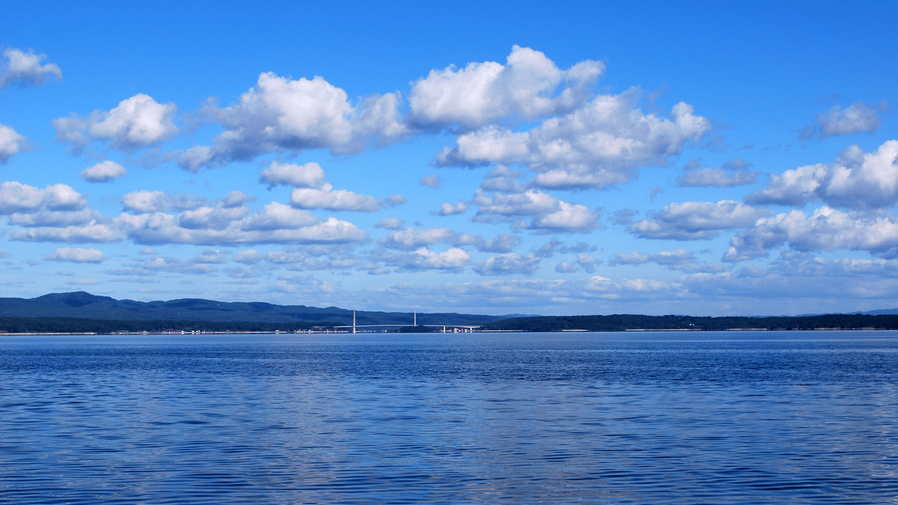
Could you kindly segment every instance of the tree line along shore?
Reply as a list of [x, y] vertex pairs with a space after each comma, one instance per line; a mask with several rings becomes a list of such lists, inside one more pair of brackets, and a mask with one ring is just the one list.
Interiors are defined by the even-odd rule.
[[[564, 316], [541, 316], [512, 318], [483, 324], [474, 331], [489, 332], [552, 332], [575, 331], [605, 332], [642, 331], [710, 331], [759, 330], [776, 331], [812, 330], [898, 330], [898, 315], [837, 314], [793, 317], [706, 317], [669, 315], [663, 316], [625, 315]], [[276, 333], [329, 332], [338, 331], [335, 327], [344, 326], [340, 331], [352, 331], [344, 327], [352, 322], [340, 321], [309, 322], [301, 321], [285, 323], [170, 320], [107, 320], [59, 317], [26, 318], [22, 317], [0, 317], [0, 334], [65, 334], [170, 333]], [[442, 331], [440, 327], [422, 325], [399, 327], [390, 331], [422, 333]]]
[[279, 332], [288, 333], [303, 331], [333, 331], [334, 325], [339, 323], [327, 322], [315, 323], [302, 321], [287, 323], [237, 322], [166, 320], [137, 321], [129, 320], [106, 320], [56, 317], [37, 318], [4, 317], [0, 319], [0, 334], [101, 334], [134, 333], [271, 333]]
[[765, 330], [769, 331], [867, 329], [889, 330], [898, 329], [898, 315], [835, 314], [791, 317], [737, 317], [733, 316], [715, 317], [683, 316], [674, 315], [656, 316], [622, 314], [618, 315], [590, 316], [543, 316], [508, 319], [485, 325], [481, 328], [487, 330], [505, 330], [535, 332], [584, 331], [603, 332], [636, 331], [716, 331], [739, 330]]

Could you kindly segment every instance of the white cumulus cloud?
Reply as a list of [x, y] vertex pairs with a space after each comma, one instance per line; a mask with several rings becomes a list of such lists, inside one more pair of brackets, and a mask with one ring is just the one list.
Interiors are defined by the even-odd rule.
[[752, 226], [760, 218], [771, 214], [769, 210], [752, 207], [741, 202], [730, 200], [724, 200], [715, 203], [707, 202], [697, 202], [671, 203], [649, 217], [627, 227], [628, 231], [642, 238], [658, 239], [691, 240], [709, 239], [717, 236], [723, 230], [742, 228]]
[[795, 210], [760, 220], [753, 227], [734, 236], [730, 241], [731, 247], [724, 256], [724, 261], [738, 261], [767, 256], [769, 249], [787, 244], [793, 249], [803, 252], [840, 249], [861, 250], [886, 257], [898, 257], [898, 222], [892, 214], [880, 212], [842, 211], [828, 207], [817, 208], [810, 217], [803, 211]]
[[384, 218], [379, 221], [374, 227], [392, 230], [400, 229], [404, 226], [405, 220], [398, 218]]
[[54, 211], [45, 209], [41, 209], [37, 211], [12, 213], [9, 217], [9, 223], [14, 225], [26, 227], [57, 227], [74, 226], [100, 222], [105, 223], [110, 221], [109, 218], [96, 211], [88, 209], [60, 211]]
[[528, 275], [532, 273], [538, 268], [541, 258], [532, 254], [508, 253], [490, 257], [484, 263], [474, 267], [474, 271], [479, 274], [486, 276], [521, 274]]
[[728, 171], [721, 168], [705, 168], [701, 169], [687, 170], [682, 176], [677, 179], [677, 185], [683, 187], [735, 187], [754, 183], [759, 173], [751, 171]]
[[362, 195], [346, 190], [333, 190], [331, 184], [326, 183], [320, 188], [297, 188], [292, 191], [290, 201], [292, 206], [303, 209], [322, 209], [336, 211], [374, 212], [380, 210], [382, 207], [405, 203], [406, 199], [401, 195], [392, 195], [386, 199], [380, 200], [368, 195]]
[[652, 254], [645, 254], [637, 252], [618, 254], [611, 262], [612, 265], [639, 265], [647, 263], [654, 263], [665, 266], [672, 270], [676, 270], [686, 272], [706, 272], [710, 273], [723, 271], [724, 269], [720, 264], [710, 264], [698, 261], [694, 252], [681, 249], [672, 251], [663, 251]]
[[260, 174], [260, 182], [269, 184], [269, 189], [279, 185], [289, 186], [294, 188], [291, 194], [290, 203], [295, 207], [301, 209], [320, 209], [338, 211], [375, 212], [386, 206], [405, 203], [405, 197], [397, 194], [381, 200], [368, 195], [363, 195], [346, 190], [334, 190], [332, 185], [327, 183], [324, 171], [319, 164], [312, 162], [302, 165], [274, 162]]
[[45, 256], [47, 260], [81, 263], [93, 263], [98, 264], [109, 258], [104, 253], [96, 249], [68, 248], [59, 248], [54, 252]]
[[456, 272], [461, 270], [469, 264], [471, 260], [470, 254], [459, 248], [451, 248], [443, 252], [435, 252], [423, 247], [410, 252], [402, 252], [388, 251], [383, 249], [374, 251], [371, 256], [375, 261], [380, 261], [387, 265], [404, 270], [435, 270]]
[[695, 115], [692, 106], [682, 102], [673, 107], [670, 119], [643, 113], [635, 107], [637, 92], [631, 91], [617, 96], [599, 96], [586, 105], [566, 115], [547, 119], [539, 126], [526, 132], [516, 132], [504, 127], [490, 126], [458, 137], [455, 147], [444, 149], [436, 158], [437, 166], [458, 165], [474, 165], [494, 163], [520, 163], [539, 173], [530, 183], [536, 187], [569, 189], [580, 188], [600, 188], [629, 181], [635, 174], [635, 167], [654, 164], [663, 164], [670, 157], [679, 153], [687, 142], [696, 140], [711, 128], [707, 118]]
[[0, 89], [9, 86], [18, 86], [22, 87], [35, 86], [40, 86], [53, 79], [62, 79], [62, 72], [58, 65], [51, 63], [41, 63], [47, 56], [43, 54], [38, 54], [32, 51], [27, 52], [14, 48], [8, 48], [3, 51], [3, 57], [0, 61]]
[[127, 174], [126, 169], [119, 164], [109, 160], [107, 160], [83, 170], [79, 175], [79, 178], [91, 182], [96, 183], [109, 182], [117, 179]]
[[208, 200], [205, 197], [187, 194], [188, 193], [178, 194], [168, 193], [160, 191], [149, 191], [143, 190], [125, 194], [122, 200], [123, 205], [127, 210], [137, 213], [145, 213], [162, 212], [176, 210], [190, 210], [198, 208], [206, 204]]
[[831, 164], [820, 164], [804, 166], [773, 177], [768, 187], [748, 195], [745, 200], [750, 203], [802, 206], [811, 201], [819, 200], [830, 206], [855, 209], [888, 207], [898, 202], [898, 140], [888, 140], [872, 153], [865, 153], [856, 145], [849, 147]]
[[320, 219], [306, 212], [273, 202], [260, 211], [248, 215], [248, 207], [225, 207], [219, 203], [173, 214], [159, 212], [136, 214], [122, 214], [114, 220], [115, 225], [134, 241], [141, 244], [246, 245], [273, 243], [302, 244], [329, 243], [334, 244], [363, 242], [368, 240], [367, 234], [351, 223], [334, 218]]
[[324, 171], [318, 163], [312, 162], [302, 165], [281, 163], [275, 161], [270, 164], [268, 168], [263, 171], [260, 176], [260, 182], [269, 184], [269, 189], [279, 185], [287, 186], [297, 188], [318, 188], [322, 187], [326, 180]]
[[280, 150], [301, 151], [308, 149], [328, 149], [335, 154], [358, 154], [371, 144], [386, 145], [405, 136], [406, 128], [398, 108], [401, 99], [398, 93], [370, 96], [357, 104], [350, 103], [346, 92], [321, 78], [291, 80], [269, 72], [260, 75], [255, 87], [242, 94], [238, 102], [222, 109], [214, 108], [209, 113], [226, 130], [214, 138], [212, 146], [198, 146], [185, 152], [179, 160], [180, 166], [193, 171], [204, 165], [221, 165], [233, 160], [249, 160], [261, 154]]
[[73, 152], [79, 152], [93, 141], [111, 141], [115, 148], [130, 152], [144, 147], [158, 144], [178, 133], [178, 129], [173, 120], [177, 107], [174, 103], [160, 104], [147, 94], [138, 94], [120, 102], [118, 106], [108, 111], [95, 111], [87, 119], [76, 115], [54, 119], [52, 123], [57, 132], [56, 140], [70, 143]]
[[228, 251], [206, 249], [194, 258], [193, 259], [193, 263], [210, 264], [217, 264], [224, 263], [227, 259]]
[[295, 229], [316, 224], [320, 220], [308, 211], [293, 208], [293, 207], [276, 202], [272, 202], [264, 207], [262, 211], [255, 214], [246, 219], [241, 227], [245, 230], [255, 231], [262, 230]]
[[256, 264], [264, 259], [264, 255], [252, 249], [247, 250], [241, 251], [234, 255], [234, 261], [245, 264], [250, 265]]
[[456, 204], [444, 203], [441, 204], [440, 209], [437, 213], [438, 215], [445, 216], [461, 214], [467, 211], [469, 204], [465, 201], [460, 201]]
[[522, 172], [509, 169], [507, 166], [499, 164], [492, 168], [480, 185], [480, 188], [486, 191], [493, 191], [507, 193], [520, 193], [526, 190], [525, 186], [518, 180], [523, 176]]
[[7, 215], [17, 213], [31, 213], [43, 210], [58, 211], [77, 211], [87, 207], [86, 199], [72, 188], [63, 184], [50, 185], [43, 189], [38, 188], [13, 181], [0, 183], [0, 215]]
[[490, 197], [481, 190], [477, 190], [471, 203], [479, 208], [475, 217], [479, 220], [487, 221], [497, 217], [514, 222], [515, 227], [544, 231], [565, 232], [588, 232], [600, 227], [599, 215], [582, 205], [568, 203], [546, 193], [536, 190], [531, 190], [516, 194], [495, 193]]
[[433, 188], [437, 188], [440, 186], [441, 182], [437, 174], [432, 174], [422, 178], [419, 182], [422, 185], [427, 186]]
[[880, 127], [882, 119], [876, 107], [859, 101], [844, 109], [840, 106], [836, 105], [826, 112], [820, 114], [817, 118], [817, 125], [805, 128], [801, 133], [800, 137], [805, 140], [812, 138], [818, 134], [824, 138], [861, 132], [874, 132]]
[[125, 235], [114, 223], [105, 219], [101, 221], [94, 221], [84, 224], [65, 226], [49, 226], [20, 229], [12, 233], [11, 238], [18, 241], [35, 242], [93, 243], [117, 242], [124, 239]]
[[29, 148], [26, 138], [18, 133], [12, 128], [6, 125], [0, 124], [0, 164], [6, 164], [12, 156], [20, 152]]
[[540, 51], [514, 46], [505, 65], [495, 62], [470, 63], [461, 70], [452, 65], [443, 70], [432, 70], [427, 77], [416, 81], [409, 95], [410, 112], [407, 119], [410, 123], [427, 128], [457, 127], [463, 129], [474, 129], [511, 117], [530, 120], [571, 110], [590, 98], [590, 88], [605, 68], [602, 63], [588, 60], [577, 64], [566, 71], [561, 70]]
[[387, 248], [408, 251], [450, 240], [456, 236], [455, 232], [449, 228], [438, 228], [422, 230], [411, 228], [405, 228], [405, 229], [394, 231], [378, 241], [380, 245]]

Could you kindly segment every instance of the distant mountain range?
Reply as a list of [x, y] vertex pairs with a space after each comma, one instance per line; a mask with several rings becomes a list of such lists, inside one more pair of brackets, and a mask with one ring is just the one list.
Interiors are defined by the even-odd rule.
[[[117, 300], [110, 297], [93, 295], [86, 292], [72, 292], [50, 294], [31, 299], [15, 298], [0, 298], [0, 317], [37, 318], [55, 317], [103, 320], [137, 321], [170, 320], [225, 322], [249, 322], [288, 323], [300, 321], [352, 324], [353, 311], [335, 307], [319, 308], [300, 305], [281, 305], [259, 302], [224, 302], [202, 299], [182, 299], [167, 301], [142, 302], [131, 300]], [[439, 324], [474, 325], [489, 323], [519, 315], [495, 316], [451, 313], [417, 313], [417, 325]], [[414, 313], [407, 312], [356, 311], [356, 324], [361, 325], [376, 324], [413, 325]]]
[[861, 314], [872, 315], [898, 315], [898, 308], [893, 309], [886, 309], [864, 312]]
[[[25, 331], [16, 328], [34, 328], [36, 323], [10, 318], [41, 318], [54, 329], [44, 331], [106, 331], [125, 328], [176, 327], [182, 322], [188, 327], [199, 326], [229, 330], [255, 329], [256, 323], [265, 323], [275, 329], [303, 328], [312, 323], [352, 324], [353, 314], [351, 310], [334, 307], [319, 308], [300, 305], [281, 305], [259, 302], [224, 302], [202, 299], [141, 302], [94, 295], [84, 292], [50, 294], [31, 299], [13, 298], [0, 298], [0, 319], [5, 320], [5, 332]], [[677, 329], [716, 330], [746, 328], [787, 329], [840, 328], [898, 328], [898, 309], [885, 309], [863, 313], [818, 315], [787, 317], [713, 317], [624, 315], [566, 316], [524, 316], [517, 314], [497, 316], [451, 313], [417, 313], [418, 326], [461, 325], [482, 325], [484, 329], [512, 331], [563, 331], [567, 330], [618, 331], [633, 329], [651, 329], [662, 330]], [[386, 325], [411, 326], [415, 320], [414, 313], [408, 312], [356, 311], [356, 325]], [[119, 321], [108, 328], [102, 321]], [[65, 318], [61, 320], [49, 321], [49, 318]], [[143, 325], [141, 321], [158, 323]], [[90, 328], [82, 328], [86, 323]]]

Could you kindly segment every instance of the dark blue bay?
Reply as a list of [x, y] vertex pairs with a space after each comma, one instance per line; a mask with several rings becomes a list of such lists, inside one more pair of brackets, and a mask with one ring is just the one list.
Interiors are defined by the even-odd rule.
[[47, 337], [0, 337], [0, 503], [782, 503], [893, 503], [898, 501], [898, 332], [723, 332], [719, 333], [338, 335]]

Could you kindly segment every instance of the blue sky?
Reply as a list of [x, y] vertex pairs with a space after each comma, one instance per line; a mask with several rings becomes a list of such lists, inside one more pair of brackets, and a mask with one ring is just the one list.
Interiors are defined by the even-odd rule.
[[278, 3], [95, 2], [91, 6], [5, 1], [0, 26], [0, 251], [3, 296], [29, 297], [75, 289], [138, 301], [195, 297], [365, 309], [547, 314], [684, 313], [703, 315], [769, 315], [868, 310], [898, 307], [898, 135], [894, 25], [896, 3], [741, 2], [638, 3], [505, 3], [335, 2], [313, 6]]

